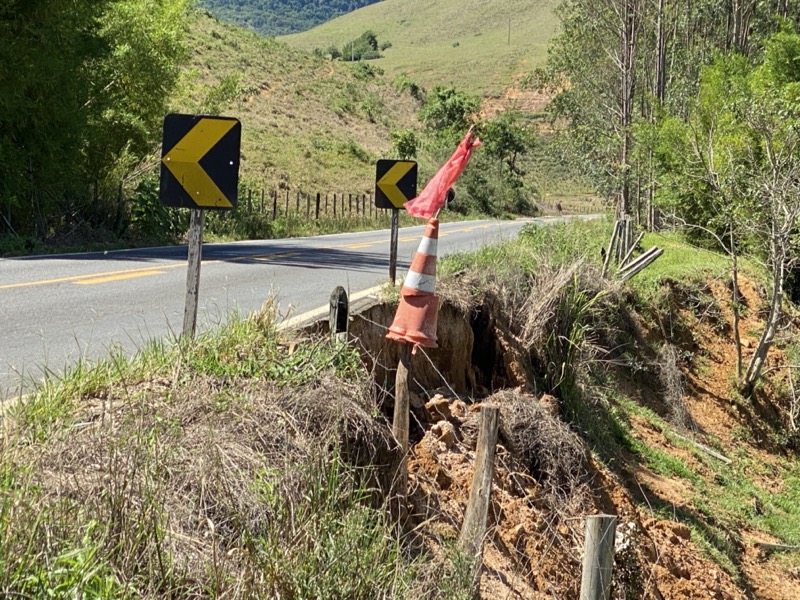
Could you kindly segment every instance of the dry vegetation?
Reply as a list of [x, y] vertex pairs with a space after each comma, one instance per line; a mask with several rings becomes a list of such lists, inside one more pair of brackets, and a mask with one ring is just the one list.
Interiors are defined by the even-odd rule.
[[[800, 543], [800, 474], [791, 446], [779, 444], [791, 421], [779, 409], [790, 396], [782, 375], [766, 383], [752, 402], [731, 394], [725, 291], [708, 260], [694, 274], [667, 260], [633, 288], [600, 278], [594, 260], [608, 235], [604, 224], [528, 230], [520, 241], [445, 261], [439, 337], [460, 339], [473, 376], [455, 375], [459, 365], [438, 362], [439, 394], [428, 381], [412, 397], [409, 521], [399, 526], [392, 519], [388, 494], [399, 457], [385, 417], [391, 410], [391, 394], [368, 375], [353, 345], [331, 345], [325, 338], [284, 339], [273, 327], [269, 311], [188, 344], [151, 349], [130, 363], [117, 359], [51, 383], [4, 416], [0, 473], [0, 595], [25, 597], [408, 598], [576, 598], [586, 515], [597, 511], [618, 514], [614, 598], [793, 598], [800, 589], [797, 557], [759, 555], [753, 540]], [[473, 588], [470, 565], [456, 544], [472, 477], [478, 414], [484, 401], [500, 405], [500, 440], [484, 560]], [[379, 305], [364, 315], [360, 353], [372, 355], [372, 366], [386, 361], [391, 345], [380, 334], [392, 312]], [[752, 330], [760, 324], [757, 290], [749, 283], [741, 289], [749, 307], [744, 326]], [[700, 450], [690, 438], [731, 457], [730, 465]], [[651, 282], [682, 281], [653, 296]], [[674, 299], [689, 289], [698, 301], [687, 306]], [[782, 365], [785, 349], [778, 348], [770, 365]], [[415, 360], [439, 359], [419, 352]]]

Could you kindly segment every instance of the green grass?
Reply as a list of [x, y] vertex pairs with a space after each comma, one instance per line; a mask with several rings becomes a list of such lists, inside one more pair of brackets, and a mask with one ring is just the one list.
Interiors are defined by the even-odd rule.
[[383, 52], [384, 57], [370, 62], [384, 69], [391, 76], [406, 74], [413, 81], [428, 88], [434, 85], [452, 85], [469, 92], [481, 95], [497, 95], [513, 81], [515, 75], [527, 73], [545, 62], [548, 41], [557, 31], [558, 21], [553, 12], [558, 3], [554, 0], [501, 0], [489, 3], [473, 3], [468, 6], [449, 0], [432, 3], [424, 0], [384, 0], [328, 22], [309, 31], [279, 38], [293, 46], [307, 50], [335, 45], [339, 48], [367, 30], [373, 31], [381, 42], [388, 41], [393, 45]]
[[192, 53], [183, 73], [180, 88], [173, 99], [173, 110], [181, 112], [220, 113], [239, 118], [242, 123], [242, 148], [241, 177], [259, 184], [260, 188], [271, 190], [287, 184], [292, 191], [364, 193], [374, 190], [374, 159], [388, 156], [391, 149], [390, 130], [415, 127], [418, 104], [409, 94], [399, 92], [378, 73], [365, 79], [364, 74], [346, 63], [332, 63], [236, 26], [219, 22], [198, 11], [187, 41]]

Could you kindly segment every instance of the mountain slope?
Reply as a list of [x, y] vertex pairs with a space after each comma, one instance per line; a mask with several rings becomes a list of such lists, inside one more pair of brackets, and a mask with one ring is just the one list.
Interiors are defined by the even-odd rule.
[[327, 0], [201, 0], [200, 5], [209, 10], [220, 19], [251, 28], [265, 35], [278, 35], [307, 30], [333, 18], [379, 0], [343, 0], [339, 1]]
[[188, 44], [194, 50], [183, 74], [182, 92], [173, 100], [173, 111], [224, 115], [239, 117], [243, 126], [241, 176], [259, 189], [291, 188], [312, 191], [365, 192], [374, 188], [374, 160], [391, 149], [390, 130], [415, 126], [418, 104], [410, 95], [397, 92], [377, 71], [364, 63], [354, 64], [331, 62], [236, 26], [199, 14], [190, 34]]
[[513, 82], [515, 75], [529, 70], [542, 63], [546, 55], [548, 41], [557, 32], [558, 22], [554, 12], [559, 0], [494, 0], [490, 2], [479, 0], [443, 0], [433, 3], [423, 0], [385, 0], [332, 20], [309, 31], [280, 38], [293, 46], [309, 50], [316, 48], [341, 47], [367, 30], [372, 30], [381, 41], [392, 44], [375, 63], [392, 75], [406, 73], [413, 81], [426, 87], [438, 84], [452, 85], [474, 93], [498, 94]]

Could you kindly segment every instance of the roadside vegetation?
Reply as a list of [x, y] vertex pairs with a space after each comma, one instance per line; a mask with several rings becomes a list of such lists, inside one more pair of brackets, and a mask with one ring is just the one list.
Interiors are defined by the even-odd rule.
[[[730, 346], [730, 303], [724, 293], [728, 262], [723, 254], [691, 247], [676, 234], [646, 236], [643, 245], [658, 244], [669, 252], [627, 285], [599, 277], [600, 258], [611, 228], [603, 222], [528, 228], [517, 240], [442, 261], [441, 302], [473, 317], [475, 383], [457, 400], [473, 407], [485, 401], [501, 403], [502, 460], [499, 466], [497, 533], [486, 543], [488, 561], [510, 531], [526, 530], [513, 559], [482, 569], [473, 589], [469, 563], [455, 548], [459, 515], [451, 511], [468, 497], [469, 477], [447, 467], [470, 448], [470, 413], [450, 418], [457, 436], [445, 446], [427, 441], [437, 420], [416, 408], [412, 478], [419, 486], [409, 527], [396, 526], [389, 494], [399, 455], [390, 432], [391, 390], [378, 387], [362, 361], [366, 341], [335, 345], [326, 338], [278, 331], [270, 304], [252, 317], [238, 317], [193, 342], [156, 342], [131, 359], [115, 354], [99, 364], [80, 364], [61, 379], [49, 378], [34, 393], [4, 410], [0, 444], [0, 592], [4, 595], [113, 598], [169, 596], [347, 598], [442, 598], [490, 597], [497, 570], [522, 582], [547, 581], [550, 589], [567, 596], [575, 591], [577, 577], [563, 578], [564, 566], [578, 560], [569, 549], [582, 539], [581, 516], [598, 508], [619, 510], [633, 549], [617, 556], [615, 587], [622, 594], [658, 587], [664, 593], [682, 581], [677, 563], [690, 565], [692, 585], [706, 585], [715, 563], [722, 598], [734, 598], [800, 566], [791, 555], [753, 560], [754, 540], [800, 544], [797, 406], [787, 373], [771, 369], [756, 391], [757, 404], [742, 398], [736, 390]], [[762, 267], [744, 262], [741, 276], [748, 331], [761, 323], [758, 290], [767, 273]], [[774, 366], [796, 353], [793, 319], [770, 356]], [[676, 547], [658, 536], [682, 524], [691, 540]], [[437, 448], [439, 476], [425, 474], [430, 448]], [[729, 465], [703, 451], [698, 443], [728, 457]], [[689, 492], [676, 498], [672, 485]]]

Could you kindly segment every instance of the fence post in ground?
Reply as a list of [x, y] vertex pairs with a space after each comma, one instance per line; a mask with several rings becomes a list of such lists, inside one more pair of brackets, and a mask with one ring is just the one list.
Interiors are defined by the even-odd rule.
[[352, 198], [352, 194], [348, 194], [348, 206], [349, 212], [352, 216], [353, 209]]
[[272, 215], [273, 221], [276, 219], [277, 215], [278, 190], [277, 189], [273, 191], [272, 196], [273, 204], [272, 211]]
[[610, 594], [614, 556], [614, 546], [617, 517], [613, 515], [594, 515], [587, 518], [580, 600], [608, 600]]
[[265, 211], [265, 189], [262, 188], [261, 192], [261, 196], [260, 211], [263, 214]]
[[337, 196], [335, 192], [333, 195], [333, 215], [334, 219], [336, 217], [337, 207]]
[[411, 353], [411, 345], [407, 343], [401, 343], [400, 354], [396, 375], [395, 390], [395, 399], [392, 431], [395, 438], [400, 446], [402, 454], [401, 462], [396, 476], [393, 495], [396, 499], [398, 509], [397, 514], [400, 520], [404, 519], [407, 508], [408, 464], [409, 433], [410, 394], [409, 389]]
[[311, 194], [307, 193], [305, 194], [306, 198], [306, 219], [308, 220], [310, 216], [310, 195]]
[[289, 196], [290, 192], [288, 186], [286, 190], [285, 204], [285, 208], [284, 217], [288, 216], [289, 206]]
[[296, 193], [296, 212], [299, 216], [300, 208], [300, 204], [301, 192], [298, 190]]
[[320, 213], [321, 197], [321, 193], [318, 192], [316, 195], [315, 216], [315, 220], [319, 220]]
[[499, 409], [497, 405], [483, 404], [481, 408], [480, 428], [476, 451], [475, 467], [472, 483], [472, 487], [459, 540], [460, 545], [469, 559], [474, 560], [475, 569], [479, 565], [485, 533], [493, 479], [499, 417]]
[[328, 213], [329, 201], [329, 193], [326, 192], [325, 201], [325, 211], [326, 217]]

